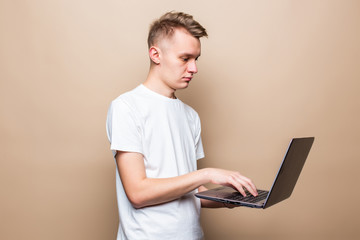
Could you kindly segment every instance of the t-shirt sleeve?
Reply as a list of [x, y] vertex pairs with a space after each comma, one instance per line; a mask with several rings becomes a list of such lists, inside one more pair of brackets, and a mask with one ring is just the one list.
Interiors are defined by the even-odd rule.
[[197, 130], [197, 135], [195, 141], [196, 155], [196, 159], [198, 160], [205, 157], [205, 156], [202, 143], [201, 134], [201, 124], [200, 119], [197, 115], [197, 125], [196, 123]]
[[123, 100], [117, 99], [111, 103], [108, 112], [106, 125], [108, 138], [110, 142], [110, 148], [115, 155], [116, 151], [120, 151], [135, 152], [143, 153], [142, 143], [141, 138], [141, 128], [138, 119], [135, 114]]

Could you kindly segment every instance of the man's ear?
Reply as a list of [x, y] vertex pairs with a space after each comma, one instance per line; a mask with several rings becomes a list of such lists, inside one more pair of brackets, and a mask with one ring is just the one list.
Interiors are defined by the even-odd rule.
[[156, 63], [154, 64], [159, 64], [160, 62], [160, 49], [154, 46], [152, 46], [151, 48], [150, 46], [149, 52], [149, 56], [152, 62]]

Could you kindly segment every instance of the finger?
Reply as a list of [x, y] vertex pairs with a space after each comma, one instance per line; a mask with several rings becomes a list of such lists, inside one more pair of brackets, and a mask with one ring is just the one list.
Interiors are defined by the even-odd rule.
[[256, 187], [251, 186], [253, 185], [248, 184], [244, 184], [244, 186], [252, 195], [256, 197], [257, 195], [258, 197], [258, 193]]
[[[236, 186], [236, 188], [245, 198], [247, 195], [246, 188], [247, 190], [246, 184], [245, 182], [241, 180], [237, 180], [236, 184], [235, 182]], [[250, 190], [249, 192], [251, 193]]]
[[245, 185], [246, 189], [254, 196], [258, 196], [257, 187], [256, 189], [255, 185], [251, 184], [247, 185]]
[[231, 176], [231, 180], [229, 181], [232, 186], [245, 197], [246, 197], [246, 193], [244, 189], [242, 183], [241, 185], [241, 181], [239, 181], [239, 179], [233, 176]]
[[257, 196], [258, 194], [256, 188], [256, 187], [252, 182], [251, 180], [247, 178], [242, 176], [238, 181], [240, 182], [242, 186], [246, 188], [253, 196]]

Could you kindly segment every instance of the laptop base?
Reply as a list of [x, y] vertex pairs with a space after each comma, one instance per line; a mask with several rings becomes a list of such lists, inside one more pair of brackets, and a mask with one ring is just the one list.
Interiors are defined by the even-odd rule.
[[257, 190], [258, 192], [258, 196], [256, 197], [252, 196], [247, 190], [246, 192], [247, 196], [245, 197], [235, 189], [228, 187], [219, 187], [213, 189], [201, 192], [201, 194], [197, 193], [195, 196], [203, 199], [215, 201], [230, 204], [249, 207], [256, 208], [263, 208], [264, 206], [265, 201], [268, 195], [268, 191], [262, 190]]

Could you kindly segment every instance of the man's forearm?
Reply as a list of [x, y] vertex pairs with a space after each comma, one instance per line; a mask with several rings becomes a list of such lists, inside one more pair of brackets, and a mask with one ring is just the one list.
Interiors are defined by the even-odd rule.
[[199, 170], [187, 174], [175, 177], [169, 178], [145, 178], [137, 182], [136, 187], [131, 187], [131, 189], [125, 187], [126, 193], [130, 201], [135, 208], [140, 208], [148, 206], [155, 205], [171, 201], [177, 199], [190, 192], [196, 189], [200, 186], [208, 181], [206, 175], [205, 170]]
[[[142, 154], [129, 152], [118, 152], [116, 158], [121, 180], [128, 198], [129, 200], [135, 208], [140, 208], [148, 206], [155, 205], [175, 200], [207, 183], [211, 183], [234, 187], [244, 195], [245, 193], [243, 187], [247, 188], [253, 195], [257, 195], [256, 188], [251, 181], [251, 180], [241, 175], [237, 172], [213, 168], [207, 168], [191, 172], [180, 176], [168, 178], [147, 178]], [[211, 205], [209, 202], [203, 205]]]

